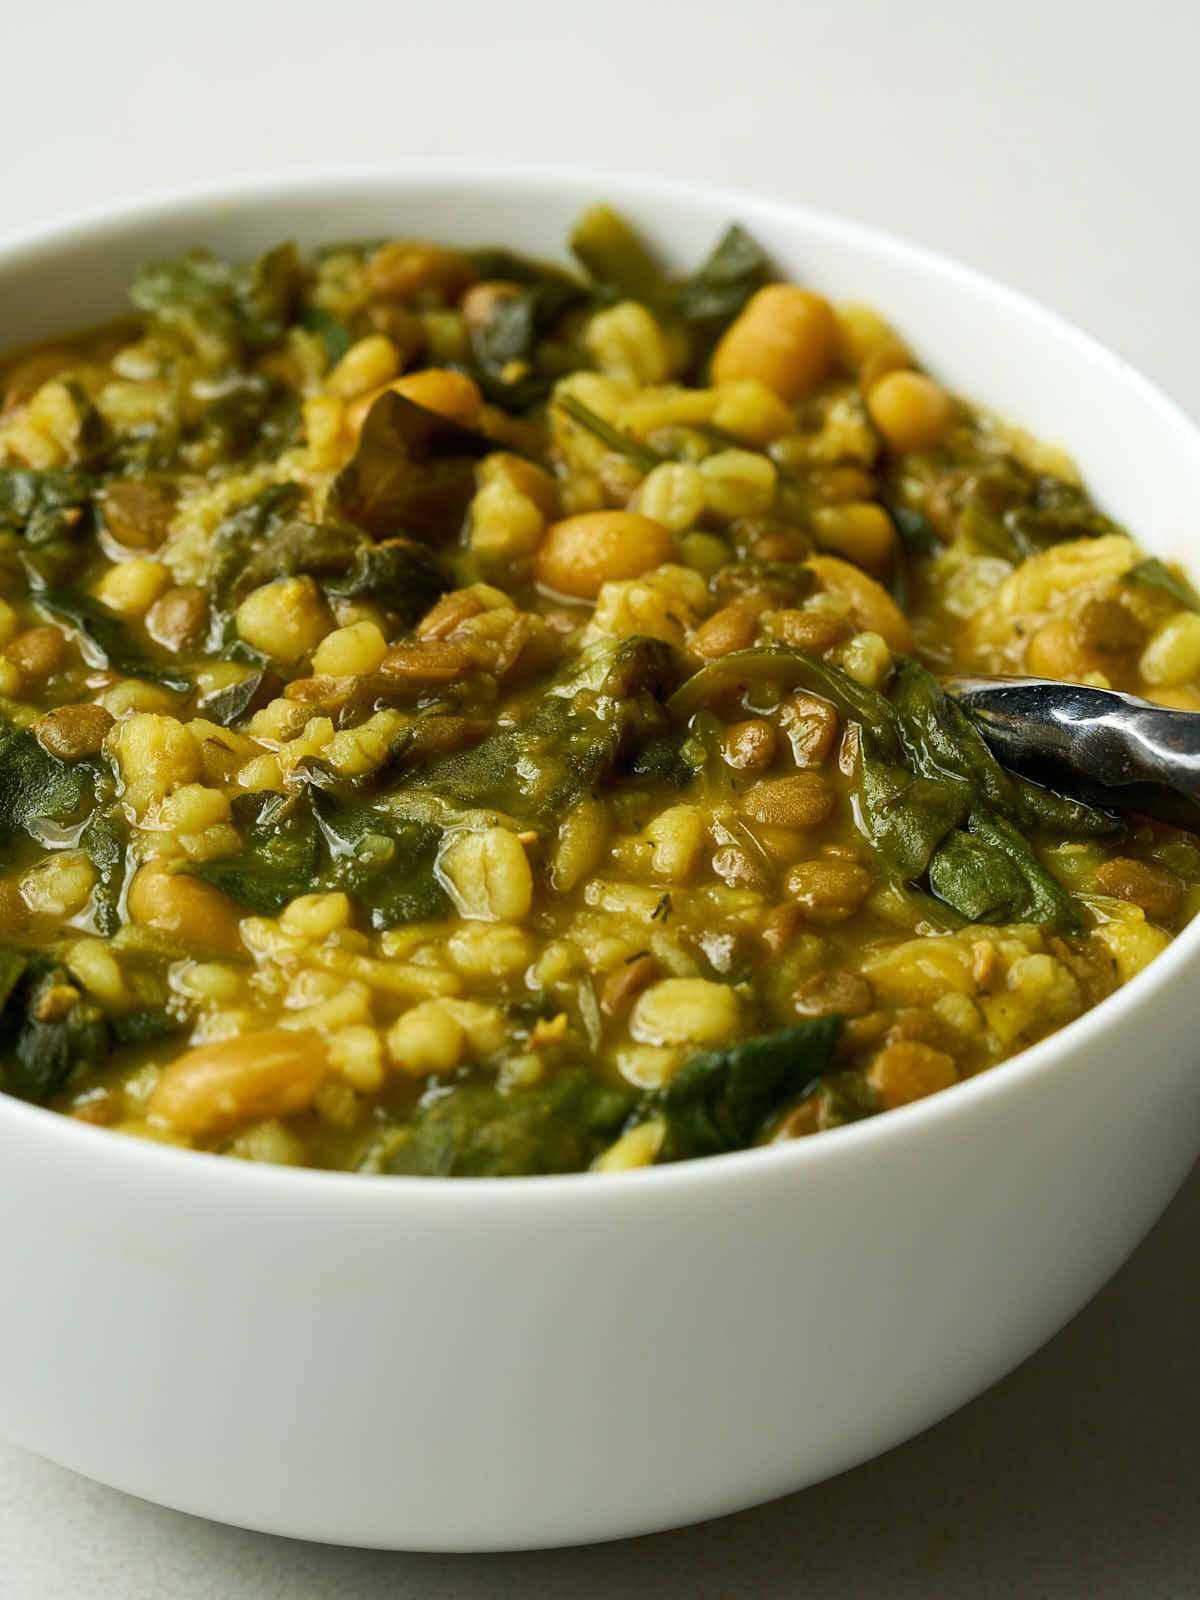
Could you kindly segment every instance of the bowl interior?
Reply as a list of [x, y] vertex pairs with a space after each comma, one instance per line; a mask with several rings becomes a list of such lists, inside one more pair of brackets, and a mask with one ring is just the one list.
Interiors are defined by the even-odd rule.
[[[731, 191], [612, 173], [563, 169], [404, 166], [285, 175], [126, 205], [33, 231], [0, 246], [0, 351], [101, 322], [127, 309], [126, 289], [141, 262], [199, 246], [239, 259], [289, 237], [308, 247], [354, 238], [408, 235], [468, 245], [497, 243], [562, 260], [570, 225], [586, 205], [602, 199], [621, 209], [672, 269], [696, 266], [731, 220], [743, 223], [767, 249], [779, 271], [841, 300], [865, 300], [889, 318], [926, 366], [953, 389], [1071, 453], [1100, 504], [1154, 553], [1188, 563], [1196, 550], [1196, 506], [1200, 501], [1200, 434], [1175, 406], [1125, 362], [1049, 311], [978, 273], [860, 224]], [[1184, 967], [1200, 943], [1199, 919], [1146, 972], [1083, 1018], [1020, 1056], [1022, 1067], [1051, 1059], [1125, 1008], [1148, 1000]], [[880, 1120], [896, 1129], [911, 1118], [944, 1118], [976, 1093], [1000, 1092], [990, 1072], [955, 1091]], [[871, 1123], [840, 1131], [837, 1140], [887, 1137], [887, 1128]], [[10, 1101], [9, 1112], [61, 1123]], [[64, 1139], [92, 1132], [72, 1126], [58, 1130]], [[666, 1180], [669, 1168], [638, 1175]]]

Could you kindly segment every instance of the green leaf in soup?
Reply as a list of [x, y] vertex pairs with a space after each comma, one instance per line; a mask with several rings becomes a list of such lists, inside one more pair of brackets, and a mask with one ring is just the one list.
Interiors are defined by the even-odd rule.
[[278, 522], [252, 544], [247, 543], [244, 559], [237, 574], [225, 588], [227, 603], [236, 604], [254, 589], [282, 578], [304, 574], [319, 579], [341, 577], [352, 567], [365, 541], [359, 530], [333, 523], [316, 523], [296, 519]]
[[1200, 612], [1200, 595], [1186, 577], [1174, 571], [1157, 557], [1150, 557], [1137, 564], [1123, 575], [1122, 582], [1139, 584], [1164, 591], [1185, 609]]
[[[488, 320], [471, 334], [474, 367], [487, 397], [508, 410], [522, 411], [544, 397], [565, 368], [561, 360], [551, 365], [543, 357], [540, 342], [550, 334], [568, 308], [588, 296], [584, 286], [568, 276], [548, 269], [536, 281], [526, 284], [518, 292], [498, 300]], [[519, 364], [517, 376], [513, 377], [514, 363]]]
[[506, 1177], [581, 1171], [617, 1136], [637, 1103], [633, 1092], [609, 1088], [584, 1069], [568, 1068], [543, 1085], [503, 1092], [490, 1085], [471, 1083], [435, 1089], [422, 1098], [406, 1138], [385, 1161], [384, 1170], [393, 1175], [477, 1177]]
[[110, 1022], [112, 1044], [114, 1048], [139, 1046], [152, 1043], [182, 1031], [190, 1025], [187, 1021], [173, 1016], [165, 1010], [144, 1009], [122, 1014]]
[[574, 804], [613, 773], [631, 741], [666, 730], [658, 703], [671, 653], [660, 641], [634, 637], [621, 641], [600, 641], [548, 685], [530, 714], [515, 726], [490, 735], [471, 748], [436, 757], [406, 774], [402, 786], [431, 791], [467, 809], [494, 809], [543, 827], [558, 824]]
[[209, 694], [198, 703], [197, 711], [204, 719], [231, 729], [241, 719], [268, 702], [278, 691], [282, 681], [266, 668], [252, 669], [239, 681]]
[[208, 547], [205, 581], [217, 610], [224, 611], [232, 604], [245, 566], [257, 550], [269, 542], [273, 535], [294, 519], [303, 498], [303, 489], [294, 483], [272, 484], [233, 511], [220, 522], [214, 531]]
[[7, 990], [0, 1017], [0, 1079], [10, 1094], [44, 1105], [78, 1073], [103, 1064], [110, 1052], [110, 1031], [98, 1007], [84, 997], [65, 967], [42, 955], [7, 951], [2, 964]]
[[315, 888], [323, 856], [321, 832], [306, 798], [269, 792], [240, 795], [232, 801], [231, 816], [243, 843], [238, 855], [189, 865], [189, 874], [203, 879], [255, 914], [275, 916], [294, 898]]
[[92, 524], [91, 510], [95, 481], [83, 472], [42, 469], [0, 466], [0, 526], [18, 532], [29, 546], [43, 546], [57, 540], [78, 541], [90, 532]]
[[446, 914], [450, 908], [450, 899], [435, 874], [443, 830], [416, 820], [386, 816], [375, 808], [345, 800], [314, 788], [311, 797], [332, 861], [322, 880], [328, 888], [346, 893], [360, 913], [377, 931]]
[[670, 308], [673, 297], [671, 286], [637, 234], [622, 217], [607, 205], [597, 204], [584, 213], [576, 222], [570, 236], [570, 248], [595, 283], [615, 298], [628, 298], [640, 301], [653, 310], [664, 311]]
[[1025, 920], [1021, 913], [1028, 900], [1028, 887], [1024, 875], [1002, 850], [956, 828], [948, 834], [933, 854], [928, 870], [929, 885], [936, 896], [959, 911], [970, 923], [1010, 923]]
[[97, 807], [80, 836], [79, 845], [86, 853], [96, 873], [96, 882], [93, 891], [93, 915], [97, 931], [106, 937], [114, 935], [121, 926], [119, 903], [124, 881], [126, 836], [122, 821], [111, 807]]
[[659, 452], [633, 438], [611, 424], [573, 395], [563, 394], [555, 399], [553, 404], [574, 422], [597, 438], [612, 451], [625, 456], [646, 474], [667, 459]]
[[334, 316], [312, 302], [305, 302], [300, 308], [297, 319], [301, 327], [320, 338], [324, 346], [327, 360], [330, 367], [334, 366], [348, 350], [353, 341], [353, 336], [349, 327], [342, 319]]
[[842, 1020], [838, 1015], [808, 1020], [776, 1032], [691, 1056], [662, 1090], [656, 1093], [648, 1109], [666, 1120], [666, 1132], [658, 1160], [667, 1161], [720, 1153], [751, 1145], [772, 1113], [811, 1090], [827, 1068]]
[[970, 786], [956, 779], [923, 777], [904, 765], [889, 760], [871, 731], [860, 729], [858, 802], [867, 837], [888, 872], [903, 882], [913, 882], [923, 875], [938, 844], [966, 815], [973, 800]]
[[94, 769], [85, 762], [66, 763], [49, 754], [29, 731], [16, 729], [0, 718], [0, 846], [9, 842], [16, 833], [25, 832], [37, 838], [36, 828], [42, 824], [72, 825], [82, 820], [92, 803], [94, 788]]
[[976, 728], [928, 671], [912, 660], [900, 658], [890, 699], [900, 718], [901, 736], [914, 769], [929, 777], [958, 777], [971, 786], [974, 804], [982, 804], [1024, 827], [1039, 825], [1078, 837], [1111, 833], [1121, 826], [1119, 819], [1078, 800], [1065, 798], [1005, 770], [994, 756]]
[[[983, 808], [971, 811], [967, 821], [969, 833], [975, 842], [1006, 858], [1023, 881], [1023, 892], [992, 911], [986, 920], [1026, 922], [1051, 926], [1061, 933], [1079, 932], [1085, 924], [1081, 904], [1043, 868], [1020, 831], [1008, 820]], [[1011, 886], [1012, 878], [1004, 873], [1004, 883]], [[942, 888], [931, 879], [931, 884], [939, 894]], [[947, 895], [950, 904], [957, 903]]]
[[475, 463], [496, 448], [495, 442], [389, 390], [375, 399], [364, 421], [355, 454], [334, 478], [327, 501], [327, 513], [380, 538], [402, 535], [435, 543], [456, 539], [475, 488]]
[[758, 243], [741, 225], [734, 223], [724, 233], [702, 266], [680, 285], [676, 293], [675, 310], [686, 322], [702, 324], [726, 324], [736, 317], [756, 290], [764, 285], [770, 277], [770, 263]]
[[1012, 782], [961, 708], [946, 695], [932, 675], [914, 661], [902, 658], [898, 663], [894, 683], [888, 698], [899, 715], [902, 739], [914, 769], [928, 777], [957, 777], [971, 785], [978, 801], [1011, 816], [1016, 811], [1016, 797]]
[[321, 585], [328, 596], [343, 599], [371, 599], [409, 625], [419, 620], [451, 586], [451, 581], [435, 555], [428, 547], [408, 539], [398, 538], [376, 542], [360, 540], [354, 559], [343, 575], [325, 579]]
[[298, 263], [294, 245], [284, 244], [237, 267], [203, 250], [193, 250], [179, 257], [146, 263], [139, 271], [129, 293], [135, 307], [148, 316], [157, 329], [176, 335], [194, 348], [201, 359], [213, 364], [232, 360], [243, 352], [265, 349], [283, 337], [298, 282]]
[[126, 625], [97, 600], [70, 590], [49, 587], [35, 591], [36, 602], [52, 615], [68, 623], [80, 632], [104, 664], [128, 676], [160, 684], [176, 692], [185, 693], [191, 689], [191, 680], [177, 670], [155, 662], [134, 637]]

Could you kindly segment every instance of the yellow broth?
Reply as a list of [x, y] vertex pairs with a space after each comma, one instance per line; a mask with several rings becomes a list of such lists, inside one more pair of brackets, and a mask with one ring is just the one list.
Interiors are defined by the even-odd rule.
[[777, 282], [753, 240], [734, 227], [690, 279], [667, 279], [619, 217], [597, 207], [571, 239], [579, 270], [401, 238], [299, 255], [288, 245], [236, 268], [201, 253], [145, 267], [131, 289], [137, 320], [23, 353], [0, 367], [0, 1064], [7, 1092], [120, 1131], [257, 1160], [389, 1173], [476, 1175], [626, 1168], [815, 1133], [948, 1088], [1066, 1024], [1140, 970], [1197, 909], [1200, 847], [1193, 836], [1141, 818], [1119, 820], [1018, 782], [995, 765], [936, 683], [947, 669], [1058, 675], [1200, 710], [1200, 613], [1191, 587], [1094, 508], [1068, 459], [946, 394], [878, 313]]

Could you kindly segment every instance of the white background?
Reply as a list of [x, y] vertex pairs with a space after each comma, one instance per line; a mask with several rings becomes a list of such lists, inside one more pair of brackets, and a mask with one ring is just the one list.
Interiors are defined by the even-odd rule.
[[[711, 179], [854, 215], [934, 245], [1032, 292], [1118, 349], [1200, 416], [1200, 89], [1200, 7], [1195, 0], [1007, 0], [1007, 4], [921, 0], [585, 0], [359, 0], [353, 5], [122, 0], [78, 5], [0, 1], [5, 67], [0, 94], [0, 232], [123, 196], [256, 170], [337, 161], [432, 157], [561, 160]], [[0, 1595], [6, 1600], [234, 1600], [606, 1596], [641, 1591], [666, 1596], [1016, 1596], [1170, 1597], [1200, 1594], [1200, 1388], [1193, 1331], [1200, 1325], [1200, 1181], [1196, 1178], [1118, 1280], [1058, 1339], [1007, 1382], [925, 1437], [833, 1483], [718, 1524], [622, 1545], [528, 1556], [437, 1558], [326, 1550], [219, 1528], [131, 1501], [0, 1444]], [[36, 1307], [3, 1306], [0, 1315], [36, 1315]]]

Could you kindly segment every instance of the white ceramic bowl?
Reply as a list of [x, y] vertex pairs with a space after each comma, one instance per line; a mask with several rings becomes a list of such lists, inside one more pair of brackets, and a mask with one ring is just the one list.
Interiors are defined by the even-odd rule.
[[[614, 1176], [440, 1181], [272, 1169], [136, 1142], [0, 1097], [0, 1429], [32, 1450], [143, 1497], [224, 1521], [319, 1540], [423, 1549], [518, 1548], [630, 1535], [736, 1509], [828, 1476], [914, 1434], [990, 1385], [1059, 1328], [1124, 1260], [1176, 1189], [1200, 1146], [1198, 924], [1125, 989], [1023, 1056], [937, 1098], [797, 1144]], [[970, 271], [861, 227], [739, 194], [613, 175], [510, 169], [399, 168], [285, 177], [120, 209], [31, 233], [0, 248], [0, 349], [111, 316], [138, 262], [198, 243], [238, 256], [290, 235], [306, 243], [396, 231], [559, 254], [571, 219], [594, 198], [611, 199], [679, 266], [695, 262], [731, 217], [748, 225], [783, 268], [821, 290], [878, 304], [947, 383], [1074, 452], [1101, 501], [1160, 555], [1188, 557], [1200, 512], [1200, 434], [1125, 364], [1044, 310]]]

